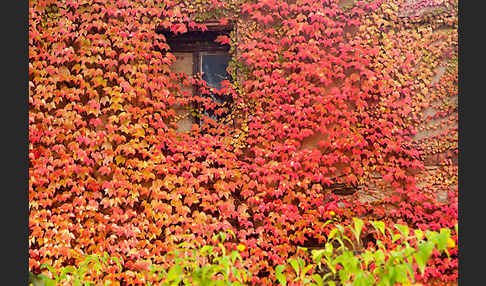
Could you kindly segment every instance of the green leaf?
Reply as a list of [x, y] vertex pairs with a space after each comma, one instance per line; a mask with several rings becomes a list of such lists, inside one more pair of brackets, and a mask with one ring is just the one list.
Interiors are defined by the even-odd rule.
[[380, 249], [381, 250], [377, 250], [374, 255], [375, 259], [375, 263], [377, 267], [378, 269], [379, 267], [379, 266], [383, 265], [385, 260], [385, 256], [382, 250]]
[[314, 263], [319, 264], [322, 258], [325, 253], [325, 250], [323, 249], [319, 249], [317, 250], [313, 250], [311, 251], [312, 255], [312, 260], [313, 258]]
[[299, 264], [295, 258], [290, 259], [290, 262], [289, 262], [292, 267], [297, 275], [297, 277], [300, 273]]
[[225, 241], [227, 236], [226, 233], [222, 232], [219, 233], [221, 240], [221, 242], [224, 242]]
[[181, 265], [177, 264], [173, 266], [172, 266], [169, 271], [167, 275], [167, 281], [179, 281], [183, 278], [181, 277], [182, 275], [183, 269]]
[[333, 247], [332, 243], [326, 243], [325, 248], [326, 254], [331, 255], [333, 252], [334, 247]]
[[[354, 243], [353, 242], [348, 236], [344, 235], [342, 235], [342, 238], [347, 241], [354, 247]], [[347, 249], [348, 248], [343, 245], [345, 244], [342, 244], [343, 249]]]
[[115, 262], [119, 269], [120, 272], [123, 268], [121, 264], [121, 261], [119, 257], [112, 257], [112, 260]]
[[323, 286], [323, 278], [318, 274], [313, 274], [312, 277], [316, 283], [317, 285], [318, 286]]
[[324, 259], [324, 261], [329, 269], [331, 270], [332, 274], [336, 274], [336, 266], [334, 266], [338, 263], [334, 260], [332, 260], [332, 257], [328, 257], [330, 258]]
[[57, 276], [57, 272], [55, 268], [50, 265], [46, 263], [45, 263], [41, 265], [40, 268], [41, 269], [47, 269], [55, 276]]
[[408, 238], [409, 234], [409, 227], [405, 225], [395, 224], [394, 227], [399, 230], [402, 235], [402, 238], [406, 240]]
[[338, 224], [337, 226], [336, 224], [336, 228], [340, 231], [341, 234], [344, 233], [344, 227]]
[[44, 286], [56, 286], [56, 281], [52, 279], [51, 279], [45, 275], [43, 274], [41, 274], [37, 276], [38, 278], [42, 279], [43, 283]]
[[406, 264], [399, 264], [394, 267], [395, 272], [394, 273], [394, 282], [397, 283], [397, 282], [400, 283], [404, 284], [408, 282], [410, 282], [409, 278], [407, 274], [409, 269], [408, 268]]
[[380, 286], [388, 286], [393, 285], [390, 280], [388, 276], [382, 276], [377, 285]]
[[279, 282], [280, 284], [285, 286], [287, 282], [286, 279], [285, 275], [283, 275], [283, 272], [285, 268], [285, 265], [278, 265], [276, 268], [275, 276]]
[[359, 244], [360, 236], [361, 232], [364, 225], [364, 221], [358, 218], [353, 218], [354, 224], [354, 232], [356, 240]]
[[436, 238], [436, 244], [439, 251], [441, 252], [447, 248], [447, 241], [450, 237], [450, 229], [442, 228]]
[[[55, 284], [55, 283], [56, 282], [45, 275], [44, 274], [40, 274], [36, 276], [34, 276], [32, 277], [32, 281], [34, 285], [35, 286], [56, 285]], [[50, 282], [51, 280], [52, 282]]]
[[334, 274], [329, 272], [325, 274], [322, 276], [322, 278], [323, 282], [327, 280], [327, 278], [332, 276]]
[[381, 221], [374, 221], [370, 223], [372, 224], [372, 226], [383, 235], [385, 235], [385, 223]]
[[45, 280], [45, 286], [56, 286], [57, 284], [54, 280], [48, 279], [50, 280]]
[[328, 236], [328, 240], [332, 240], [338, 233], [339, 235], [339, 230], [337, 228], [333, 228], [330, 232]]
[[413, 255], [416, 261], [420, 271], [422, 275], [423, 275], [429, 258], [431, 254], [434, 247], [433, 243], [431, 242], [427, 242], [419, 245], [418, 250], [418, 251]]
[[236, 259], [238, 258], [240, 261], [241, 263], [242, 261], [242, 259], [240, 255], [237, 251], [232, 251], [230, 255], [231, 255], [231, 260], [234, 265]]
[[239, 270], [234, 267], [232, 267], [231, 270], [231, 272], [233, 276], [234, 277], [239, 281], [241, 282], [241, 274]]
[[305, 275], [311, 268], [312, 270], [313, 265], [311, 264], [309, 265], [307, 265], [304, 269], [303, 267], [303, 271], [302, 274]]
[[213, 249], [213, 246], [208, 245], [204, 245], [200, 250], [201, 255], [202, 254], [207, 254], [205, 253], [211, 254]]
[[300, 274], [299, 267], [298, 263], [296, 259], [292, 258], [289, 263], [290, 263], [296, 274], [298, 275]]
[[68, 273], [72, 274], [76, 272], [76, 269], [72, 266], [69, 266], [65, 267], [61, 270], [60, 277], [63, 277], [60, 279], [64, 279]]
[[232, 236], [235, 240], [236, 237], [236, 234], [234, 233], [235, 232], [230, 229], [228, 229], [227, 232], [232, 235]]
[[418, 229], [414, 230], [414, 233], [417, 239], [418, 240], [422, 240], [424, 236], [424, 234], [422, 230]]
[[250, 273], [245, 270], [244, 269], [241, 273], [242, 275], [243, 281], [248, 281], [249, 278], [251, 278], [251, 273]]
[[351, 285], [354, 286], [368, 286], [373, 285], [371, 279], [362, 271], [360, 271], [356, 273], [353, 281]]
[[226, 249], [222, 243], [218, 243], [218, 245], [221, 249], [223, 257], [224, 256], [226, 256]]
[[373, 254], [369, 251], [368, 250], [363, 253], [362, 254], [361, 256], [365, 263], [365, 267], [367, 268], [369, 264], [373, 259], [374, 258]]
[[398, 240], [399, 238], [400, 240], [401, 235], [399, 234], [393, 234], [392, 237], [392, 242], [394, 242]]

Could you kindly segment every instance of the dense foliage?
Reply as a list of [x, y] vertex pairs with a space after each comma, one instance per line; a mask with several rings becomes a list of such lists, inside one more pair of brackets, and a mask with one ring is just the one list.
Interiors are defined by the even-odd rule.
[[[388, 225], [397, 222], [424, 230], [452, 228], [457, 221], [457, 0], [368, 0], [364, 1], [310, 0], [198, 0], [194, 1], [148, 0], [30, 0], [29, 16], [29, 269], [38, 274], [41, 264], [48, 263], [57, 268], [76, 264], [78, 255], [109, 253], [120, 258], [123, 270], [112, 275], [124, 284], [143, 284], [146, 278], [138, 272], [148, 260], [167, 269], [175, 262], [165, 255], [183, 241], [205, 244], [218, 231], [231, 230], [237, 237], [226, 242], [228, 249], [242, 243], [246, 247], [241, 256], [255, 283], [266, 285], [276, 281], [274, 268], [296, 254], [298, 247], [318, 248], [324, 246], [331, 226], [323, 223], [331, 218], [347, 226], [355, 216], [383, 219]], [[219, 37], [218, 41], [231, 43], [234, 60], [230, 67], [236, 80], [224, 90], [233, 96], [232, 116], [222, 121], [207, 119], [187, 133], [177, 132], [176, 106], [192, 107], [195, 103], [218, 109], [217, 105], [206, 98], [184, 92], [188, 86], [205, 84], [201, 80], [172, 72], [169, 66], [176, 60], [156, 27], [165, 27], [182, 34], [189, 29], [204, 30], [203, 22], [213, 18], [221, 23], [234, 22], [236, 28], [229, 38]], [[432, 277], [445, 281], [457, 279], [457, 247], [449, 251], [451, 259], [437, 253], [432, 255], [430, 266], [420, 278], [425, 281]], [[377, 241], [370, 228], [364, 228], [362, 234], [366, 244]], [[342, 185], [355, 192], [351, 195], [343, 195], [334, 187]], [[384, 241], [391, 248], [395, 247], [391, 241]]]
[[[417, 268], [423, 275], [432, 252], [445, 253], [449, 257], [447, 248], [456, 246], [454, 242], [450, 237], [451, 229], [442, 228], [439, 232], [415, 230], [411, 230], [405, 225], [395, 224], [393, 228], [389, 228], [381, 221], [373, 221], [368, 223], [374, 228], [377, 239], [375, 247], [366, 247], [360, 237], [365, 224], [362, 220], [353, 218], [353, 224], [346, 227], [337, 224], [329, 233], [328, 240], [322, 249], [312, 250], [312, 262], [308, 265], [303, 258], [291, 258], [288, 263], [291, 267], [290, 271], [284, 264], [276, 267], [276, 277], [280, 284], [286, 286], [288, 281], [290, 285], [305, 285], [322, 286], [349, 285], [358, 286], [377, 285], [381, 286], [396, 285], [415, 285], [415, 272]], [[390, 241], [395, 245], [392, 249], [382, 241]]]
[[[379, 237], [391, 240], [398, 245], [397, 249], [391, 251], [382, 244], [381, 239], [377, 241], [378, 249], [365, 249], [359, 236], [365, 224], [362, 220], [354, 218], [354, 225], [346, 227], [337, 224], [331, 231], [324, 248], [311, 251], [312, 261], [308, 266], [305, 260], [309, 256], [306, 248], [300, 248], [299, 257], [289, 259], [288, 265], [277, 265], [275, 271], [279, 285], [307, 285], [311, 286], [334, 285], [386, 285], [409, 285], [414, 282], [414, 269], [417, 268], [423, 273], [432, 252], [436, 251], [448, 253], [446, 248], [455, 247], [454, 242], [450, 237], [450, 229], [443, 228], [439, 232], [414, 230], [411, 235], [411, 231], [406, 225], [395, 225], [394, 229], [388, 229], [382, 221], [370, 222]], [[152, 281], [161, 285], [238, 285], [246, 285], [251, 279], [251, 272], [242, 267], [242, 259], [239, 252], [246, 248], [241, 244], [230, 252], [223, 245], [227, 234], [220, 233], [212, 238], [216, 246], [210, 244], [198, 247], [191, 243], [184, 242], [168, 254], [174, 257], [174, 265], [167, 269], [147, 262], [141, 273], [147, 279], [147, 285], [152, 285]], [[36, 286], [65, 285], [111, 285], [116, 283], [110, 270], [111, 265], [116, 265], [117, 272], [121, 271], [122, 267], [117, 257], [110, 257], [105, 251], [102, 255], [89, 255], [84, 257], [77, 267], [67, 266], [56, 269], [46, 263], [40, 267], [48, 270], [47, 274], [32, 275], [31, 282]], [[234, 238], [235, 234], [230, 232]]]

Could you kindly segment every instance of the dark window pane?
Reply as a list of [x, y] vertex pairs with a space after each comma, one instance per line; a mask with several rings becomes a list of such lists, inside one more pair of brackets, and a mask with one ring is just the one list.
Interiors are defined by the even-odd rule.
[[209, 86], [219, 89], [221, 89], [221, 82], [224, 80], [230, 80], [230, 76], [226, 70], [230, 58], [228, 54], [218, 54], [214, 55], [202, 55], [201, 57], [202, 65], [203, 79], [207, 82]]
[[[217, 90], [222, 90], [222, 81], [231, 81], [231, 77], [226, 70], [230, 59], [230, 55], [226, 53], [216, 53], [209, 54], [201, 53], [200, 59], [201, 67], [201, 71], [203, 74], [202, 78], [209, 86]], [[204, 114], [214, 119], [219, 119], [225, 117], [228, 113], [229, 104], [231, 103], [231, 96], [212, 91], [209, 95], [215, 102], [221, 105], [215, 109], [208, 109], [204, 111]]]

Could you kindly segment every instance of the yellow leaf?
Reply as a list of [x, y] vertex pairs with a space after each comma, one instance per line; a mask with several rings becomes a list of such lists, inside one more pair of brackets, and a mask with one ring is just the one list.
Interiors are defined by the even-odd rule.
[[115, 160], [117, 164], [120, 164], [125, 162], [126, 160], [123, 156], [119, 155], [115, 157]]
[[447, 247], [450, 248], [454, 248], [456, 245], [454, 240], [450, 238], [448, 238], [447, 241]]
[[145, 130], [142, 128], [138, 128], [135, 133], [135, 136], [140, 137], [144, 137], [145, 135]]

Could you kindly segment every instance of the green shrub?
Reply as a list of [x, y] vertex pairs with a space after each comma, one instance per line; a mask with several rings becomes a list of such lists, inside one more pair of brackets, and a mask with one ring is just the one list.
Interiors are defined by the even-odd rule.
[[[234, 285], [234, 286], [243, 285], [251, 279], [251, 274], [241, 266], [242, 260], [241, 256], [239, 252], [244, 250], [244, 245], [239, 245], [236, 250], [228, 251], [223, 244], [227, 237], [227, 233], [220, 233], [212, 238], [217, 241], [217, 246], [207, 245], [198, 248], [191, 244], [187, 243], [183, 243], [179, 244], [179, 248], [167, 254], [174, 256], [174, 265], [167, 270], [158, 265], [150, 264], [147, 271], [143, 273], [147, 281], [147, 286], [156, 285], [172, 286], [173, 285], [199, 285], [203, 286]], [[109, 257], [106, 252], [104, 256], [94, 255], [85, 256], [77, 268], [72, 266], [55, 269], [51, 266], [46, 264], [41, 265], [41, 269], [47, 269], [51, 274], [53, 278], [49, 278], [46, 274], [42, 274], [35, 276], [33, 274], [30, 280], [35, 286], [42, 285], [49, 286], [54, 285], [58, 285], [64, 282], [69, 282], [69, 285], [79, 286], [83, 285], [111, 285], [113, 281], [106, 280], [103, 284], [90, 281], [87, 274], [91, 268], [98, 274], [109, 265], [110, 258], [119, 265], [120, 272], [122, 268], [118, 259]]]
[[[84, 256], [78, 267], [68, 266], [57, 269], [47, 264], [41, 265], [41, 269], [47, 269], [51, 274], [53, 278], [49, 278], [46, 274], [41, 274], [36, 276], [30, 273], [29, 282], [36, 286], [40, 285], [51, 286], [55, 286], [63, 283], [64, 282], [70, 282], [70, 285], [76, 286], [87, 285], [98, 285], [100, 284], [90, 280], [87, 274], [92, 271], [101, 274], [103, 270], [109, 265], [108, 261], [111, 260], [116, 262], [120, 270], [122, 267], [117, 257], [109, 257], [106, 251], [103, 256], [97, 255], [88, 255]], [[103, 285], [111, 285], [110, 281], [106, 281]]]
[[[289, 276], [294, 278], [290, 281], [305, 285], [363, 285], [396, 285], [400, 282], [403, 286], [415, 283], [414, 267], [418, 268], [421, 274], [423, 274], [428, 261], [434, 249], [448, 254], [447, 249], [453, 242], [450, 237], [450, 229], [441, 229], [440, 232], [415, 230], [411, 232], [407, 226], [395, 224], [394, 229], [387, 228], [384, 223], [380, 221], [369, 222], [383, 240], [377, 239], [375, 248], [364, 249], [360, 237], [364, 224], [362, 220], [354, 218], [354, 223], [346, 227], [338, 225], [329, 232], [328, 240], [323, 249], [312, 250], [312, 263], [307, 265], [302, 257], [290, 258], [288, 265], [277, 265], [275, 275], [281, 285], [287, 285]], [[390, 241], [396, 246], [392, 249], [386, 248], [384, 240]]]
[[[348, 226], [336, 225], [330, 232], [323, 248], [311, 251], [311, 263], [307, 265], [305, 257], [298, 256], [289, 259], [287, 264], [275, 266], [275, 277], [280, 285], [330, 285], [354, 285], [358, 286], [377, 285], [383, 286], [400, 284], [409, 285], [415, 282], [415, 267], [423, 274], [430, 256], [434, 250], [448, 254], [447, 247], [453, 247], [449, 229], [441, 229], [440, 232], [415, 230], [411, 231], [407, 226], [395, 224], [394, 228], [389, 228], [381, 221], [368, 222], [376, 232], [377, 240], [374, 248], [365, 248], [361, 239], [361, 235], [365, 222], [354, 217], [353, 224]], [[173, 286], [178, 285], [198, 285], [202, 286], [221, 285], [248, 285], [252, 275], [244, 266], [240, 253], [246, 248], [239, 244], [236, 250], [228, 251], [223, 244], [227, 237], [227, 233], [220, 233], [213, 237], [217, 244], [198, 247], [190, 243], [181, 243], [178, 248], [167, 254], [174, 257], [174, 264], [168, 269], [149, 263], [147, 270], [142, 271], [148, 286], [155, 285]], [[30, 281], [34, 286], [43, 285], [48, 286], [61, 284], [67, 282], [71, 285], [109, 285], [113, 282], [108, 279], [102, 284], [91, 281], [89, 273], [101, 274], [110, 265], [115, 262], [121, 272], [122, 268], [119, 260], [104, 253], [104, 256], [92, 255], [85, 256], [77, 267], [69, 266], [57, 269], [45, 264], [41, 268], [51, 273], [51, 278], [45, 274], [35, 275], [31, 274]], [[393, 250], [386, 247], [393, 243]], [[306, 247], [299, 250], [307, 251]]]
[[[238, 250], [243, 250], [245, 246], [239, 245], [237, 250], [228, 251], [223, 244], [226, 238], [226, 233], [220, 233], [213, 238], [218, 241], [217, 246], [207, 245], [197, 248], [193, 248], [193, 245], [186, 243], [180, 244], [178, 249], [172, 252], [175, 256], [174, 265], [167, 271], [159, 266], [150, 265], [150, 276], [157, 274], [156, 281], [159, 281], [161, 285], [167, 286], [172, 285], [199, 285], [203, 286], [218, 285], [245, 285], [251, 276], [250, 272], [242, 267], [242, 258]], [[147, 285], [153, 285], [149, 281]]]

